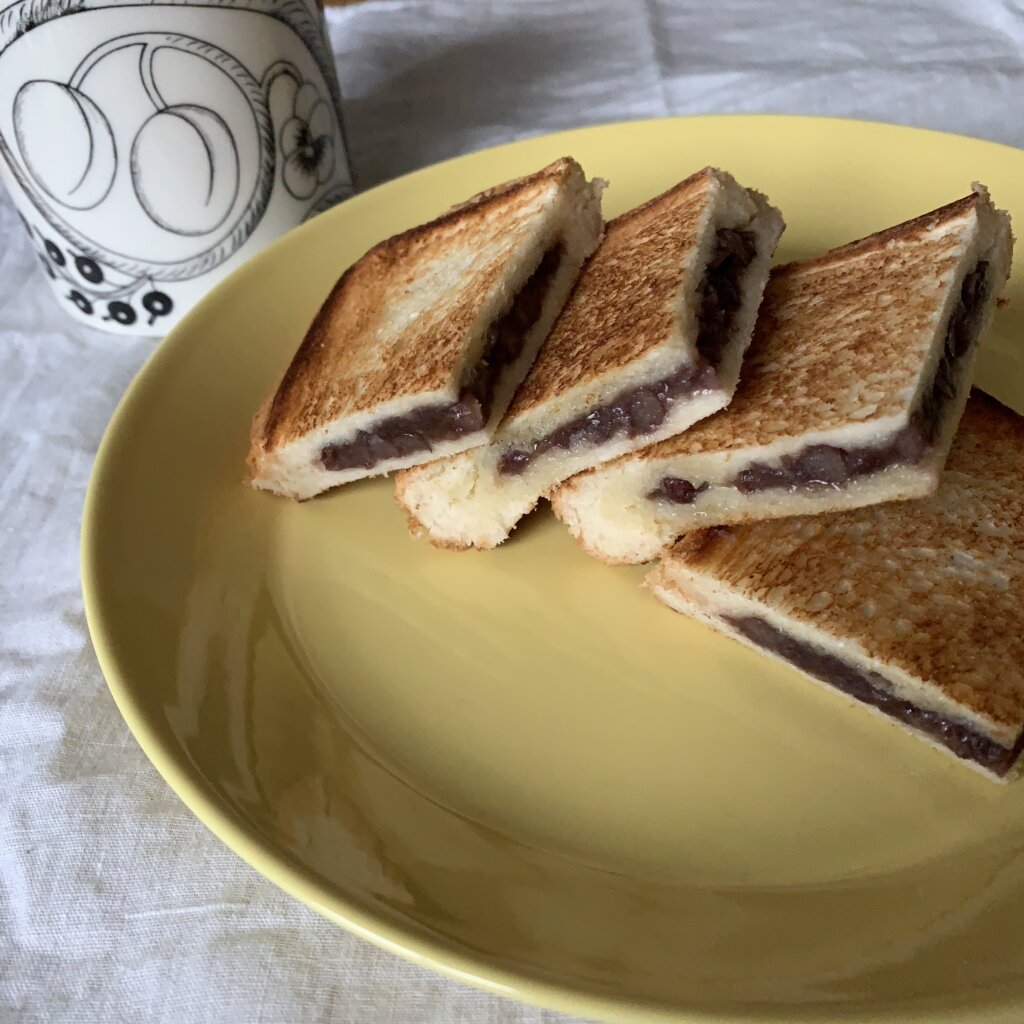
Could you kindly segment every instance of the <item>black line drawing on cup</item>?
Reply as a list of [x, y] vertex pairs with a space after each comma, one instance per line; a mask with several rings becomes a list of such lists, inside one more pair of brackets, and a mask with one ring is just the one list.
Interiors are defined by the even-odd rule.
[[[107, 312], [101, 319], [116, 322], [124, 326], [133, 325], [141, 318], [150, 328], [161, 318], [171, 314], [175, 307], [174, 300], [151, 279], [133, 279], [120, 286], [105, 279], [101, 268], [86, 257], [65, 252], [53, 239], [44, 235], [23, 219], [28, 234], [44, 270], [52, 280], [63, 280], [69, 286], [64, 298], [86, 316], [93, 316], [98, 307], [105, 303]], [[136, 309], [136, 301], [142, 308], [141, 312]], [[94, 282], [90, 284], [83, 283], [83, 279]], [[72, 266], [79, 276], [72, 274]]]
[[[112, 131], [106, 117], [93, 100], [73, 86], [45, 80], [31, 80], [22, 85], [15, 97], [13, 117], [15, 134], [22, 157], [34, 181], [54, 201], [75, 210], [91, 209], [100, 204], [112, 188], [116, 166], [116, 146]], [[62, 101], [74, 108], [81, 122], [88, 130], [86, 159], [81, 161], [80, 173], [73, 162], [57, 165], [38, 159], [28, 132], [33, 123], [38, 125], [41, 118], [31, 116], [31, 111], [53, 107]], [[70, 180], [63, 181], [70, 166], [73, 172]]]
[[[216, 6], [248, 11], [279, 21], [297, 36], [317, 65], [339, 112], [341, 108], [341, 97], [333, 58], [322, 27], [322, 15], [315, 0], [216, 0]], [[42, 24], [59, 17], [100, 9], [122, 7], [138, 7], [141, 0], [17, 0], [0, 12], [0, 52], [16, 39]], [[160, 7], [192, 7], [215, 6], [190, 0], [160, 0]]]
[[[20, 84], [11, 107], [12, 139], [0, 133], [0, 151], [17, 183], [50, 230], [39, 253], [50, 275], [68, 282], [67, 300], [88, 316], [105, 301], [108, 319], [126, 326], [145, 316], [150, 324], [174, 310], [174, 299], [155, 285], [187, 280], [211, 271], [241, 248], [262, 220], [278, 181], [292, 201], [309, 203], [298, 219], [305, 220], [350, 195], [336, 76], [313, 0], [219, 0], [215, 3], [165, 0], [152, 9], [232, 8], [282, 22], [298, 36], [323, 78], [320, 87], [289, 61], [277, 61], [257, 77], [228, 50], [184, 32], [142, 30], [120, 34], [92, 46], [69, 75], [37, 78]], [[178, 239], [196, 238], [197, 251], [173, 258], [115, 247], [74, 222], [75, 214], [101, 209], [115, 185], [124, 195], [124, 166], [136, 201], [151, 223]], [[154, 111], [128, 137], [120, 136], [105, 111], [88, 92], [88, 76], [98, 65], [127, 49], [138, 49], [138, 75]], [[221, 112], [198, 102], [167, 103], [160, 85], [159, 55], [170, 50], [211, 67], [235, 87], [249, 113], [243, 124]], [[0, 64], [6, 49], [19, 38], [58, 18], [85, 16], [105, 8], [131, 7], [135, 18], [144, 7], [135, 0], [21, 0], [0, 11]], [[178, 140], [206, 159], [206, 174], [198, 189], [161, 188], [161, 158]], [[294, 83], [290, 112], [276, 125], [271, 117], [270, 90], [282, 76]], [[245, 137], [248, 152], [259, 153], [254, 176], [249, 168], [243, 181], [239, 131]], [[52, 160], [53, 141], [41, 137], [57, 123], [73, 129], [62, 134], [60, 159]]]
[[333, 113], [328, 99], [322, 96], [315, 84], [303, 78], [291, 62], [280, 61], [268, 68], [262, 81], [267, 95], [276, 80], [282, 76], [290, 76], [296, 88], [291, 104], [291, 116], [281, 125], [278, 137], [278, 146], [282, 161], [281, 176], [284, 187], [294, 199], [308, 200], [333, 177], [335, 166], [335, 141], [333, 131]]
[[[23, 86], [15, 98], [13, 116], [17, 142], [31, 137], [24, 120], [31, 111], [24, 97], [40, 96], [40, 85], [47, 88], [38, 103], [63, 95], [80, 110], [76, 86], [101, 60], [129, 47], [141, 47], [140, 69], [151, 63], [160, 49], [167, 48], [183, 52], [213, 65], [237, 85], [248, 105], [259, 140], [259, 162], [255, 184], [231, 225], [195, 256], [174, 262], [141, 258], [101, 244], [81, 232], [42, 198], [43, 191], [36, 180], [21, 169], [19, 157], [27, 163], [25, 150], [14, 153], [5, 139], [0, 138], [0, 148], [17, 178], [42, 215], [74, 248], [123, 272], [143, 276], [155, 274], [168, 281], [187, 279], [211, 270], [238, 249], [245, 242], [262, 217], [273, 190], [276, 155], [273, 128], [261, 83], [229, 53], [200, 40], [172, 33], [139, 32], [113, 38], [90, 52], [71, 76], [71, 83], [32, 81]], [[222, 146], [233, 151], [237, 163], [237, 144], [231, 130], [213, 111], [193, 107], [188, 118], [185, 111], [163, 106], [139, 131], [132, 142], [133, 184], [139, 194], [140, 171], [136, 149], [148, 128], [161, 116], [190, 121], [196, 133], [208, 141], [212, 129], [222, 124]], [[97, 149], [90, 133], [91, 147], [84, 157], [84, 176], [89, 177]], [[216, 229], [216, 224], [207, 231], [179, 230], [157, 221], [175, 233], [204, 235]], [[114, 151], [109, 172], [112, 181], [117, 169], [117, 155]], [[217, 167], [211, 153], [210, 176], [214, 181]], [[205, 117], [206, 123], [199, 128], [191, 119]], [[163, 103], [158, 90], [153, 99]], [[157, 199], [151, 195], [147, 198], [151, 204]], [[85, 128], [89, 132], [92, 124], [87, 121]]]

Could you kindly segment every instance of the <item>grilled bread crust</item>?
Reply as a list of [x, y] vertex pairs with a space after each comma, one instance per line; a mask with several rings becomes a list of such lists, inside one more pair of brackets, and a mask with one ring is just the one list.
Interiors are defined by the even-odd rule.
[[[705, 526], [830, 511], [885, 501], [923, 497], [934, 490], [968, 392], [974, 359], [969, 356], [931, 452], [919, 464], [895, 467], [851, 482], [844, 488], [739, 494], [726, 487], [715, 490], [752, 462], [774, 460], [814, 443], [854, 449], [895, 433], [907, 425], [923, 390], [929, 387], [944, 345], [944, 326], [959, 294], [961, 280], [981, 258], [990, 260], [990, 287], [978, 324], [983, 331], [1010, 270], [1012, 243], [1008, 215], [995, 209], [981, 185], [970, 195], [935, 211], [804, 262], [788, 264], [772, 272], [738, 389], [729, 407], [680, 434], [569, 479], [551, 494], [554, 510], [588, 551], [611, 563], [648, 561], [679, 534]], [[663, 474], [712, 485], [712, 491], [688, 506], [669, 507], [643, 499]]]
[[917, 705], [956, 715], [1004, 746], [1011, 746], [1024, 725], [1024, 627], [1024, 418], [975, 389], [971, 395], [937, 492], [921, 501], [893, 503], [818, 517], [801, 517], [700, 530], [681, 539], [650, 574], [648, 584], [671, 605], [736, 636], [721, 615], [757, 615], [788, 634], [840, 653], [846, 660], [887, 677], [896, 691]]
[[[601, 246], [585, 267], [572, 294], [489, 445], [400, 472], [396, 478], [396, 498], [406, 512], [413, 532], [425, 535], [438, 546], [491, 548], [505, 540], [520, 518], [532, 509], [543, 493], [571, 474], [683, 429], [727, 405], [735, 389], [742, 357], [747, 348], [774, 249], [784, 225], [780, 213], [758, 193], [745, 188], [720, 169], [705, 168], [653, 199], [609, 222]], [[503, 448], [535, 443], [557, 426], [593, 411], [625, 389], [648, 384], [700, 358], [696, 348], [699, 287], [719, 227], [751, 231], [758, 251], [742, 281], [743, 304], [733, 337], [718, 368], [719, 387], [677, 402], [656, 432], [647, 438], [619, 437], [602, 446], [547, 455], [520, 476], [500, 476], [495, 469]]]
[[[602, 233], [599, 203], [601, 183], [588, 184], [579, 164], [565, 157], [535, 173], [481, 193], [434, 220], [379, 243], [345, 271], [319, 310], [283, 377], [258, 411], [252, 426], [249, 463], [254, 485], [302, 497], [365, 473], [320, 478], [302, 468], [302, 461], [326, 441], [345, 440], [377, 418], [403, 414], [424, 404], [455, 402], [466, 373], [479, 360], [490, 324], [502, 314], [551, 245], [561, 241], [566, 251], [554, 290], [563, 302], [584, 258], [594, 249]], [[495, 397], [494, 424], [528, 367], [527, 361], [506, 395]], [[557, 311], [555, 299], [542, 318], [550, 322]], [[467, 443], [483, 443], [486, 433]], [[542, 338], [526, 357], [532, 359]]]

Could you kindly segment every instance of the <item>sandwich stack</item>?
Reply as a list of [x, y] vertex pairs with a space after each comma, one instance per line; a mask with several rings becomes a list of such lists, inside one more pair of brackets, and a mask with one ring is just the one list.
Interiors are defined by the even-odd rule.
[[545, 496], [585, 550], [610, 564], [660, 560], [646, 584], [663, 603], [830, 686], [994, 778], [1006, 778], [1024, 744], [1024, 419], [971, 387], [978, 348], [1009, 275], [1013, 243], [1008, 216], [994, 206], [983, 186], [944, 207], [802, 262], [768, 269], [784, 224], [778, 209], [722, 171], [708, 167], [604, 226], [600, 213], [601, 181], [588, 182], [577, 162], [566, 157], [532, 175], [484, 192], [436, 220], [377, 245], [341, 277], [253, 424], [249, 462], [252, 485], [303, 500], [345, 482], [397, 471], [395, 492], [414, 532], [445, 548], [492, 548]]
[[729, 175], [708, 167], [656, 198], [610, 222], [600, 248], [584, 268], [573, 293], [489, 445], [402, 472], [396, 478], [396, 497], [407, 513], [412, 529], [440, 546], [490, 548], [504, 541], [516, 524], [553, 486], [581, 471], [681, 431], [730, 404], [782, 226], [782, 217], [760, 194], [742, 187]]
[[970, 387], [978, 345], [1009, 272], [1012, 243], [1008, 219], [979, 187], [965, 199], [810, 260], [775, 269], [768, 285], [739, 389], [728, 409], [670, 439], [569, 480], [552, 494], [553, 509], [587, 551], [611, 563], [649, 561], [679, 535], [703, 527], [794, 515], [827, 512], [893, 500], [920, 498], [934, 492]]

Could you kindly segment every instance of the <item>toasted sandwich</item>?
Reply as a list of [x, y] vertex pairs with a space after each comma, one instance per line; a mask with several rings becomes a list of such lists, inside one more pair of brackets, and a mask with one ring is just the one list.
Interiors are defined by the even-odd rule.
[[505, 539], [518, 521], [552, 487], [575, 473], [680, 431], [727, 405], [733, 395], [767, 277], [772, 254], [783, 227], [781, 215], [759, 193], [746, 189], [726, 173], [708, 167], [661, 195], [608, 223], [602, 244], [583, 270], [572, 295], [489, 445], [402, 472], [396, 478], [396, 495], [414, 528], [441, 546], [491, 548]]
[[977, 390], [971, 395], [937, 493], [926, 499], [861, 508], [829, 516], [796, 518], [705, 529], [685, 536], [648, 576], [648, 587], [671, 608], [694, 617], [836, 689], [994, 777], [1004, 777], [1020, 753], [1024, 731], [1024, 419]]
[[285, 374], [253, 420], [249, 461], [252, 485], [303, 500], [344, 482], [387, 473], [487, 442], [569, 294], [584, 260], [597, 246], [603, 231], [600, 203], [601, 182], [588, 182], [577, 162], [565, 157], [534, 174], [482, 193], [431, 222], [379, 243], [343, 274], [315, 318]]
[[568, 480], [551, 495], [555, 511], [589, 552], [611, 563], [648, 561], [679, 535], [702, 527], [846, 509], [886, 501], [924, 497], [934, 491], [970, 387], [978, 344], [1009, 273], [1012, 241], [1008, 216], [995, 208], [980, 185], [970, 195], [933, 212], [805, 262], [786, 265], [772, 273], [736, 395], [729, 408], [680, 435]]

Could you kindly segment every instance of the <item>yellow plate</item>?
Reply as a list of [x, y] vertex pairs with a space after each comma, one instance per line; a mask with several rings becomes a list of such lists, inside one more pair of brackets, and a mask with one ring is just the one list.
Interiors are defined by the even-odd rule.
[[[621, 124], [538, 138], [434, 166], [361, 195], [278, 242], [223, 284], [160, 346], [119, 407], [99, 454], [84, 516], [83, 575], [90, 626], [103, 669], [126, 720], [155, 765], [197, 816], [263, 874], [334, 921], [418, 962], [480, 986], [581, 1015], [623, 1021], [1021, 1021], [1024, 987], [1024, 788], [995, 785], [828, 692], [667, 610], [639, 589], [642, 569], [609, 569], [584, 556], [547, 512], [534, 516], [505, 547], [491, 553], [449, 554], [410, 540], [387, 481], [363, 482], [299, 507], [243, 486], [248, 421], [336, 276], [375, 241], [428, 218], [471, 193], [568, 153], [611, 182], [605, 209], [614, 216], [708, 162], [727, 168], [779, 204], [789, 224], [779, 258], [803, 257], [958, 198], [978, 178], [1024, 224], [1024, 153], [981, 141], [873, 124], [797, 118], [727, 116]], [[1024, 405], [1024, 365], [1013, 343], [1023, 326], [1021, 273], [986, 343], [980, 380], [1005, 401]]]

